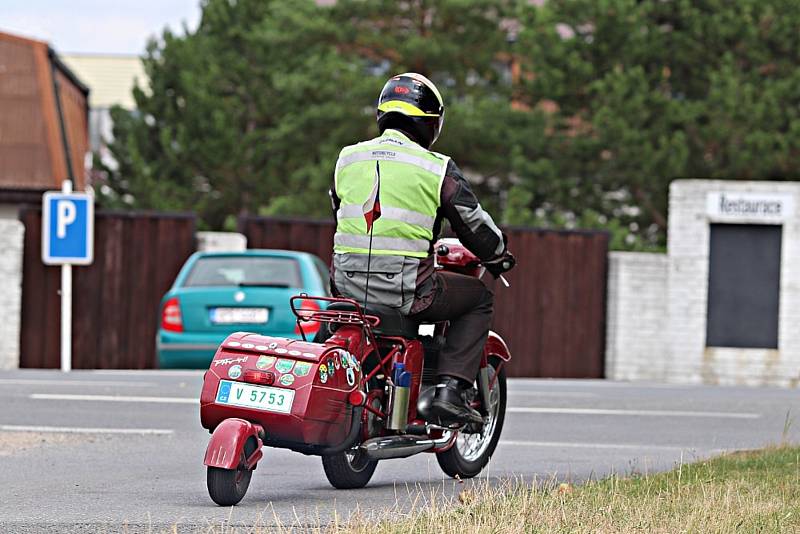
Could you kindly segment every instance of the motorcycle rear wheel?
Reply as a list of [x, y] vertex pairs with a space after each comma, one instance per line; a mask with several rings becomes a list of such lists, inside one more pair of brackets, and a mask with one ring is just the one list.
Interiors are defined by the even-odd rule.
[[437, 460], [442, 470], [450, 477], [465, 479], [477, 476], [486, 465], [491, 457], [498, 443], [504, 422], [506, 407], [507, 395], [505, 371], [498, 358], [492, 358], [489, 362], [489, 374], [490, 384], [494, 379], [494, 384], [490, 392], [490, 405], [488, 409], [488, 415], [484, 420], [483, 428], [477, 433], [468, 433], [460, 432], [455, 444], [448, 450], [436, 454]]
[[333, 487], [339, 489], [355, 489], [364, 487], [370, 480], [376, 468], [378, 460], [369, 460], [364, 453], [355, 448], [338, 454], [332, 455], [322, 456], [323, 469], [328, 480]]

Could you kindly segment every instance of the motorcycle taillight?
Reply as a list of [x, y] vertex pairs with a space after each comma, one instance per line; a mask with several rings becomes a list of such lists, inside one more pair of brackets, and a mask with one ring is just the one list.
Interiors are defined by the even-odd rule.
[[[320, 311], [321, 307], [317, 301], [312, 299], [303, 299], [297, 309], [298, 315], [302, 318], [312, 318], [315, 312]], [[316, 321], [302, 321], [302, 331], [307, 336], [314, 336], [319, 331], [321, 324]], [[297, 335], [301, 334], [301, 324], [296, 324], [294, 333]]]

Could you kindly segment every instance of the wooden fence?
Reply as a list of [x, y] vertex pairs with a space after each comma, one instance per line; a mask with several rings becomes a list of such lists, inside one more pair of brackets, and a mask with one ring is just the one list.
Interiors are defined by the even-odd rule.
[[[94, 263], [90, 266], [73, 268], [73, 367], [81, 369], [96, 368], [152, 368], [156, 366], [155, 343], [160, 299], [169, 288], [183, 263], [195, 249], [195, 215], [177, 214], [97, 211], [95, 221]], [[41, 209], [32, 207], [22, 209], [19, 216], [25, 226], [20, 367], [54, 368], [60, 366], [60, 268], [44, 266], [41, 260]]]
[[[518, 267], [507, 275], [511, 288], [494, 283], [496, 297], [493, 329], [503, 336], [514, 356], [508, 370], [510, 376], [568, 378], [600, 378], [604, 376], [604, 365], [608, 236], [606, 232], [584, 231], [554, 231], [523, 228], [506, 228], [510, 246], [518, 261]], [[278, 248], [310, 252], [330, 262], [334, 226], [333, 222], [261, 217], [248, 217], [240, 219], [240, 231], [247, 236], [249, 248]]]

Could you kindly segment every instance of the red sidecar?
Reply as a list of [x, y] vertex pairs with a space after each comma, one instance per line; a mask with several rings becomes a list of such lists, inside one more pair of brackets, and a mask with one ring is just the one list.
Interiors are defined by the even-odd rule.
[[[361, 378], [361, 367], [355, 356], [345, 349], [335, 345], [314, 343], [242, 333], [237, 333], [228, 337], [219, 348], [205, 376], [201, 399], [201, 424], [213, 432], [225, 419], [242, 418], [251, 423], [263, 443], [287, 446], [306, 444], [328, 446], [339, 444], [345, 439], [352, 414], [349, 403], [349, 394], [356, 390]], [[235, 459], [228, 459], [221, 467], [235, 468]]]

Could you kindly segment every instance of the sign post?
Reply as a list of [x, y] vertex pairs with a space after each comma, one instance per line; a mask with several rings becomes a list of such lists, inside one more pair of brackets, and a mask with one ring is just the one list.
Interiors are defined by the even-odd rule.
[[76, 193], [72, 191], [72, 180], [64, 180], [61, 191], [47, 191], [43, 197], [42, 242], [42, 261], [47, 265], [61, 265], [61, 370], [68, 373], [71, 369], [72, 281], [72, 265], [90, 265], [93, 260], [93, 238], [94, 210], [93, 197], [87, 193]]

